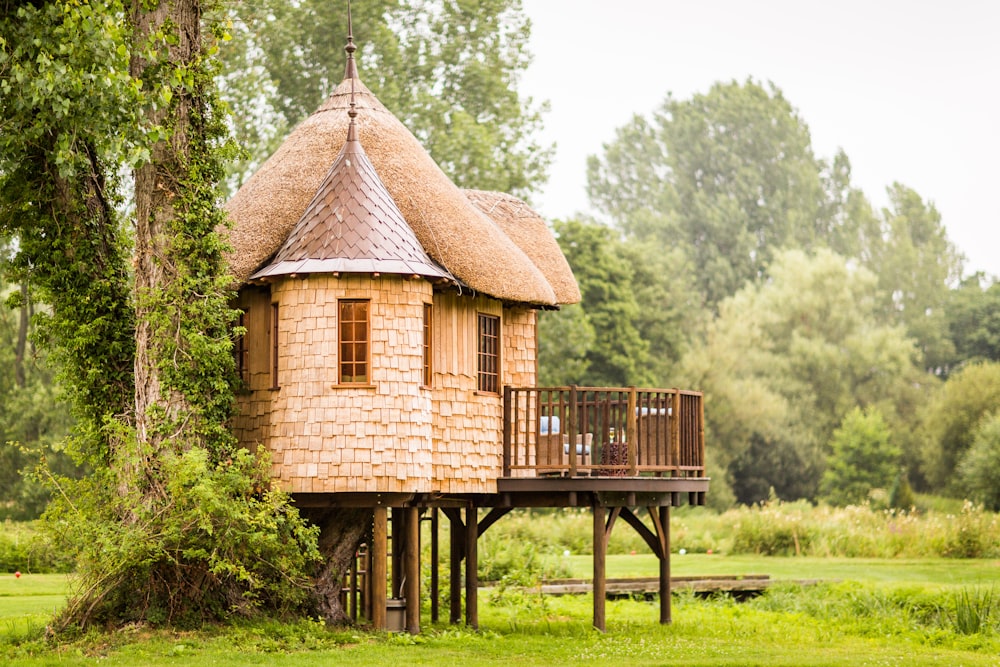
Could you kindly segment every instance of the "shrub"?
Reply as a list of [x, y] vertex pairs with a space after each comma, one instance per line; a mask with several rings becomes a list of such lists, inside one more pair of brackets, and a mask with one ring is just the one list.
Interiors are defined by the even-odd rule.
[[958, 475], [970, 496], [991, 511], [1000, 511], [1000, 413], [983, 419], [974, 431], [974, 439], [972, 444], [962, 457], [958, 466]]

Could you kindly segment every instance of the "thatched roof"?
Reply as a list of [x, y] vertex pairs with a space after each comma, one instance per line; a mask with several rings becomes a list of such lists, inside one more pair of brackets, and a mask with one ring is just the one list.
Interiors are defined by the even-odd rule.
[[253, 274], [251, 280], [280, 275], [316, 273], [382, 273], [416, 275], [432, 278], [449, 278], [448, 273], [429, 258], [378, 176], [356, 136], [355, 127], [351, 124], [345, 144], [309, 206], [271, 262]]
[[509, 194], [476, 190], [464, 190], [466, 196], [476, 207], [490, 218], [532, 261], [542, 272], [553, 289], [559, 304], [578, 303], [582, 298], [579, 288], [568, 263], [546, 222], [528, 204]]
[[357, 131], [368, 157], [401, 213], [429, 256], [471, 289], [507, 301], [550, 306], [561, 302], [546, 276], [513, 240], [476, 207], [444, 174], [410, 132], [372, 94], [359, 79], [345, 78], [327, 101], [298, 127], [225, 206], [235, 225], [230, 236], [233, 252], [230, 257], [231, 270], [238, 283], [243, 283], [283, 245], [319, 189], [346, 138], [349, 119], [347, 113], [353, 87], [357, 113]]

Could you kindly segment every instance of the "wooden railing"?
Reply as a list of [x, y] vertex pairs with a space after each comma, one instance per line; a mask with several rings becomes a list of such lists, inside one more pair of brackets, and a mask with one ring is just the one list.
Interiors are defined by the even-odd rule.
[[507, 386], [504, 391], [503, 476], [522, 477], [541, 475], [586, 476], [631, 476], [648, 475], [682, 477], [704, 477], [704, 428], [703, 395], [699, 392], [671, 389], [651, 389], [586, 387], [516, 388]]

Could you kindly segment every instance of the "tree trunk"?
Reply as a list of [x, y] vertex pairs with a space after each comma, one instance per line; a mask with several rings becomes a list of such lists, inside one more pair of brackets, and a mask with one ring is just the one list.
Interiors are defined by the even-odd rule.
[[315, 588], [319, 611], [326, 623], [332, 625], [346, 624], [350, 620], [340, 598], [344, 575], [349, 571], [350, 564], [361, 544], [370, 537], [373, 518], [372, 509], [356, 508], [338, 508], [330, 510], [309, 512], [302, 511], [303, 516], [320, 527], [319, 550], [324, 559], [315, 576]]
[[20, 388], [26, 387], [26, 376], [24, 364], [27, 347], [27, 340], [29, 317], [29, 292], [26, 280], [21, 282], [20, 289], [21, 301], [19, 313], [19, 317], [17, 337], [15, 343], [15, 377], [16, 385]]
[[[180, 423], [189, 406], [183, 395], [176, 391], [163, 391], [161, 364], [164, 360], [160, 330], [179, 335], [181, 307], [158, 311], [152, 300], [165, 291], [177, 277], [169, 229], [177, 214], [175, 202], [181, 193], [177, 182], [186, 175], [183, 170], [190, 152], [189, 138], [194, 101], [190, 93], [180, 86], [171, 86], [173, 97], [169, 104], [146, 105], [144, 123], [147, 128], [166, 127], [168, 134], [151, 146], [150, 160], [135, 170], [135, 280], [136, 298], [135, 363], [135, 425], [138, 442], [150, 452], [160, 452], [170, 435], [163, 426]], [[155, 85], [146, 86], [151, 96], [158, 95], [155, 84], [165, 77], [155, 69], [166, 65], [182, 68], [194, 62], [200, 47], [200, 2], [196, 0], [170, 0], [152, 4], [144, 0], [133, 0], [131, 15], [135, 45], [130, 65], [132, 77], [143, 80], [149, 70]], [[163, 50], [163, 43], [154, 43], [152, 37], [160, 28], [178, 38], [159, 54], [159, 61], [146, 61], [143, 46], [152, 43]], [[154, 317], [169, 318], [167, 325], [154, 326]]]

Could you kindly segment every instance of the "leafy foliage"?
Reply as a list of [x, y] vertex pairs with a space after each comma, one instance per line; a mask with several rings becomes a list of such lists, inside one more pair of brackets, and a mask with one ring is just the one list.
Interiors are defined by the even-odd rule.
[[213, 465], [205, 448], [192, 448], [180, 454], [165, 454], [160, 460], [165, 494], [153, 504], [141, 489], [129, 489], [126, 493], [110, 498], [106, 490], [106, 470], [80, 482], [55, 481], [60, 491], [48, 513], [47, 527], [57, 546], [77, 555], [77, 576], [80, 587], [61, 616], [63, 624], [85, 622], [115, 625], [132, 621], [188, 626], [235, 615], [249, 615], [260, 607], [287, 613], [301, 608], [309, 599], [308, 579], [303, 575], [317, 558], [314, 528], [305, 528], [283, 493], [271, 487], [269, 463], [243, 450], [232, 458]]
[[[237, 449], [225, 426], [233, 407], [229, 293], [217, 227], [222, 221], [216, 187], [226, 153], [224, 120], [213, 91], [212, 53], [225, 34], [217, 25], [207, 40], [200, 39], [201, 7], [197, 2], [139, 3], [127, 17], [121, 3], [54, 0], [22, 5], [0, 15], [0, 108], [0, 234], [16, 237], [15, 273], [50, 309], [38, 318], [39, 338], [49, 349], [77, 421], [71, 451], [93, 471], [80, 481], [60, 477], [51, 467], [42, 471], [59, 497], [47, 513], [47, 524], [65, 553], [76, 556], [80, 587], [62, 621], [64, 625], [136, 621], [186, 623], [251, 611], [260, 606], [282, 610], [301, 605], [307, 596], [302, 582], [316, 554], [315, 538], [283, 495], [269, 489], [267, 460]], [[129, 237], [120, 218], [119, 172], [127, 165], [135, 165], [135, 257], [129, 262]]]
[[978, 424], [974, 432], [974, 438], [970, 447], [961, 457], [957, 469], [958, 475], [969, 497], [984, 504], [986, 508], [992, 511], [1000, 511], [1000, 414], [992, 413], [984, 417]]
[[684, 358], [682, 375], [688, 385], [704, 389], [708, 398], [706, 417], [714, 454], [727, 469], [739, 502], [751, 503], [767, 499], [771, 486], [780, 498], [815, 497], [826, 456], [825, 449], [841, 416], [856, 406], [877, 406], [896, 433], [906, 432], [905, 423], [912, 419], [920, 404], [922, 376], [916, 366], [913, 345], [900, 329], [881, 325], [876, 316], [875, 277], [865, 270], [852, 268], [845, 259], [823, 249], [810, 256], [795, 249], [780, 254], [770, 268], [771, 280], [745, 288], [721, 304], [718, 318], [709, 324], [705, 341], [695, 345]]
[[944, 488], [960, 494], [963, 490], [956, 487], [956, 467], [975, 439], [977, 430], [983, 420], [995, 412], [1000, 402], [1000, 363], [984, 362], [966, 366], [952, 375], [930, 402], [922, 421], [921, 469], [927, 480], [937, 488]]
[[781, 246], [812, 247], [822, 228], [832, 226], [823, 216], [822, 164], [813, 156], [808, 129], [778, 89], [749, 80], [744, 83], [716, 83], [709, 92], [682, 101], [669, 96], [649, 120], [638, 116], [618, 131], [614, 142], [605, 146], [603, 159], [592, 156], [588, 162], [588, 193], [593, 204], [627, 234], [656, 241], [661, 248], [679, 245], [696, 268], [696, 283], [707, 305], [713, 306], [749, 281], [766, 274], [769, 262]]
[[[545, 107], [519, 95], [516, 84], [532, 58], [525, 47], [531, 28], [518, 0], [369, 0], [353, 3], [355, 36], [358, 43], [360, 76], [380, 100], [415, 134], [448, 176], [461, 187], [503, 191], [526, 196], [543, 182], [552, 152], [535, 141]], [[254, 0], [233, 5], [228, 11], [234, 22], [236, 38], [224, 47], [223, 95], [233, 107], [237, 135], [250, 149], [250, 160], [242, 166], [237, 183], [275, 149], [287, 131], [315, 110], [342, 78], [344, 60], [339, 37], [348, 35], [343, 6], [315, 0], [292, 3], [273, 0]]]
[[820, 492], [822, 498], [835, 505], [857, 504], [866, 500], [873, 489], [888, 487], [898, 468], [900, 451], [890, 444], [891, 434], [888, 426], [877, 409], [870, 408], [864, 411], [855, 407], [844, 418], [840, 426], [834, 431], [826, 468], [822, 480]]
[[949, 301], [946, 307], [950, 338], [955, 348], [955, 358], [958, 362], [991, 361], [1000, 361], [1000, 282], [994, 281], [986, 286], [986, 278], [981, 274], [976, 274], [963, 281], [960, 286], [951, 292]]

